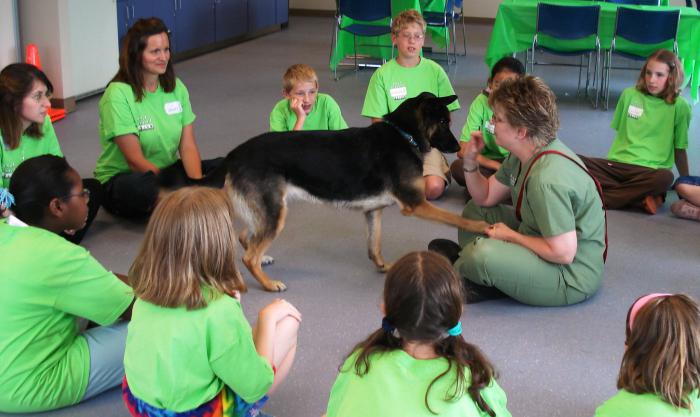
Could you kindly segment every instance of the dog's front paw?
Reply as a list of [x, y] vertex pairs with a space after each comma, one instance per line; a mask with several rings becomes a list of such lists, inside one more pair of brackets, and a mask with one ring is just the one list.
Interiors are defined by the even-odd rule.
[[265, 286], [265, 290], [267, 291], [274, 292], [281, 292], [286, 291], [287, 287], [284, 283], [280, 281], [272, 280], [269, 284]]
[[273, 264], [275, 260], [274, 259], [272, 256], [267, 255], [263, 255], [261, 259], [261, 266], [263, 267], [268, 266]]

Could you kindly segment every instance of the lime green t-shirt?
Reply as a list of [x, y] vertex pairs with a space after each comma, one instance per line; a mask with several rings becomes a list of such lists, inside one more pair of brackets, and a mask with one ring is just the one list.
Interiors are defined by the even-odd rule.
[[[380, 67], [371, 77], [367, 90], [361, 114], [366, 117], [380, 118], [393, 111], [406, 99], [415, 97], [426, 91], [434, 94], [439, 97], [454, 95], [454, 90], [447, 75], [440, 65], [427, 58], [422, 58], [417, 66], [408, 68], [400, 65], [393, 59]], [[460, 108], [459, 102], [456, 100], [447, 107], [451, 112]]]
[[7, 188], [9, 187], [10, 178], [17, 166], [27, 159], [42, 155], [49, 154], [63, 157], [59, 143], [50, 119], [47, 115], [41, 129], [42, 136], [39, 138], [32, 137], [24, 134], [20, 137], [20, 141], [17, 148], [10, 150], [6, 145], [0, 133], [0, 168], [2, 171], [2, 177], [0, 180], [0, 187]]
[[700, 417], [700, 399], [697, 391], [691, 394], [691, 403], [693, 407], [693, 411], [677, 408], [666, 402], [660, 397], [654, 393], [634, 394], [625, 390], [621, 390], [596, 409], [595, 417]]
[[688, 145], [688, 132], [691, 116], [691, 110], [689, 105], [683, 97], [677, 97], [675, 104], [668, 104], [663, 99], [640, 92], [634, 86], [624, 90], [618, 102], [611, 126], [617, 133], [608, 154], [608, 159], [615, 161], [657, 169], [661, 168], [670, 169], [674, 166], [674, 149], [686, 149]]
[[246, 402], [253, 403], [261, 398], [267, 393], [273, 382], [273, 372], [268, 360], [258, 354], [253, 342], [251, 329], [243, 314], [240, 303], [232, 297], [220, 295], [203, 308], [189, 311], [184, 308], [166, 308], [137, 299], [128, 330], [124, 363], [127, 380], [131, 391], [138, 398], [156, 407], [178, 412], [186, 411], [195, 408], [212, 399], [227, 385]]
[[[605, 216], [602, 202], [593, 179], [585, 171], [568, 159], [560, 155], [545, 155], [536, 161], [529, 174], [522, 201], [521, 212], [522, 220], [517, 231], [525, 235], [540, 237], [550, 237], [576, 230], [577, 240], [577, 251], [573, 262], [568, 265], [559, 264], [563, 278], [568, 285], [588, 295], [596, 292], [601, 283], [603, 270], [603, 254], [605, 247]], [[513, 202], [517, 202], [523, 178], [531, 163], [531, 159], [520, 168], [520, 161], [515, 155], [510, 154], [495, 175], [499, 182], [511, 188], [511, 197]], [[582, 165], [582, 161], [562, 142], [557, 139], [541, 150], [556, 150], [569, 156]]]
[[99, 131], [102, 150], [97, 162], [94, 175], [103, 184], [116, 174], [131, 172], [124, 155], [114, 141], [115, 137], [128, 134], [136, 135], [145, 158], [159, 168], [167, 167], [177, 161], [182, 128], [194, 122], [195, 116], [192, 110], [187, 89], [180, 80], [176, 78], [176, 84], [173, 92], [167, 93], [159, 86], [155, 92], [144, 91], [142, 101], [138, 103], [130, 85], [120, 82], [111, 82], [99, 102]]
[[[347, 124], [343, 118], [340, 107], [332, 97], [326, 94], [319, 93], [310, 113], [306, 116], [302, 130], [339, 130], [348, 128]], [[298, 118], [290, 107], [290, 103], [288, 99], [282, 99], [274, 107], [270, 115], [270, 131], [277, 132], [292, 131]]]
[[41, 228], [14, 226], [0, 221], [0, 251], [3, 255], [0, 264], [0, 384], [0, 412], [29, 412], [53, 409], [77, 403], [82, 400], [88, 383], [90, 360], [87, 341], [78, 331], [76, 317], [83, 317], [104, 326], [115, 322], [133, 300], [131, 289], [103, 267], [83, 248], [69, 242], [60, 236]]
[[485, 146], [481, 153], [485, 157], [491, 159], [500, 160], [506, 157], [510, 152], [496, 144], [494, 134], [492, 133], [492, 127], [491, 120], [493, 115], [493, 111], [488, 104], [488, 94], [481, 92], [474, 100], [470, 106], [466, 122], [463, 128], [460, 140], [464, 142], [469, 142], [471, 132], [481, 131], [484, 141]]
[[[327, 410], [327, 417], [346, 417], [369, 416], [396, 417], [427, 417], [437, 415], [447, 417], [478, 417], [485, 416], [467, 393], [451, 401], [445, 400], [446, 394], [450, 394], [455, 373], [452, 372], [440, 379], [432, 386], [428, 398], [428, 404], [436, 414], [432, 414], [425, 406], [425, 395], [429, 385], [437, 376], [448, 369], [448, 361], [443, 358], [424, 360], [415, 359], [402, 350], [373, 354], [370, 358], [370, 368], [367, 374], [359, 377], [355, 372], [354, 365], [357, 352], [350, 356], [345, 362], [331, 390]], [[509, 417], [506, 395], [494, 379], [481, 392], [481, 396], [498, 417]], [[471, 376], [469, 370], [465, 369], [466, 386], [470, 384]]]

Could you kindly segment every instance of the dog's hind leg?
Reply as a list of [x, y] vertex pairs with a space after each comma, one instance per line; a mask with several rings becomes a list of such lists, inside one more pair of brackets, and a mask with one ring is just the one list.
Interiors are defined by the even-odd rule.
[[[244, 250], [246, 250], [248, 245], [248, 232], [246, 228], [239, 233], [238, 239]], [[274, 264], [274, 257], [264, 254], [261, 259], [261, 266], [266, 266]]]
[[382, 208], [371, 210], [364, 212], [367, 223], [368, 247], [368, 255], [380, 272], [385, 272], [389, 269], [390, 265], [385, 262], [381, 253], [381, 224]]

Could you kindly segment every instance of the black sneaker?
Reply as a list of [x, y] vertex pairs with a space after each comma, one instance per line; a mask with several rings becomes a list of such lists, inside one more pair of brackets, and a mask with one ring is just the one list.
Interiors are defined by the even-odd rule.
[[430, 241], [428, 246], [428, 250], [435, 252], [443, 256], [448, 259], [453, 265], [459, 257], [459, 254], [461, 250], [460, 246], [456, 242], [446, 239], [435, 239]]
[[489, 300], [504, 298], [509, 297], [497, 288], [477, 284], [464, 278], [463, 283], [465, 303], [468, 304], [473, 304]]

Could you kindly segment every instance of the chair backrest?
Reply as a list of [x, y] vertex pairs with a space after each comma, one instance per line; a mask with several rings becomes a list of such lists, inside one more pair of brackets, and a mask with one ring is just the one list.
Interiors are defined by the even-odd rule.
[[598, 27], [600, 6], [570, 6], [538, 3], [537, 10], [537, 32], [554, 38], [568, 40], [580, 39], [589, 36], [598, 34]]
[[648, 5], [659, 6], [660, 4], [660, 0], [605, 0], [606, 2], [619, 4], [634, 5]]
[[619, 7], [617, 11], [616, 24], [614, 37], [620, 37], [639, 44], [657, 44], [665, 41], [676, 40], [677, 31], [680, 14], [680, 10], [642, 10], [623, 7]]
[[342, 16], [346, 16], [354, 20], [365, 21], [373, 21], [391, 17], [391, 0], [338, 0], [338, 14]]

